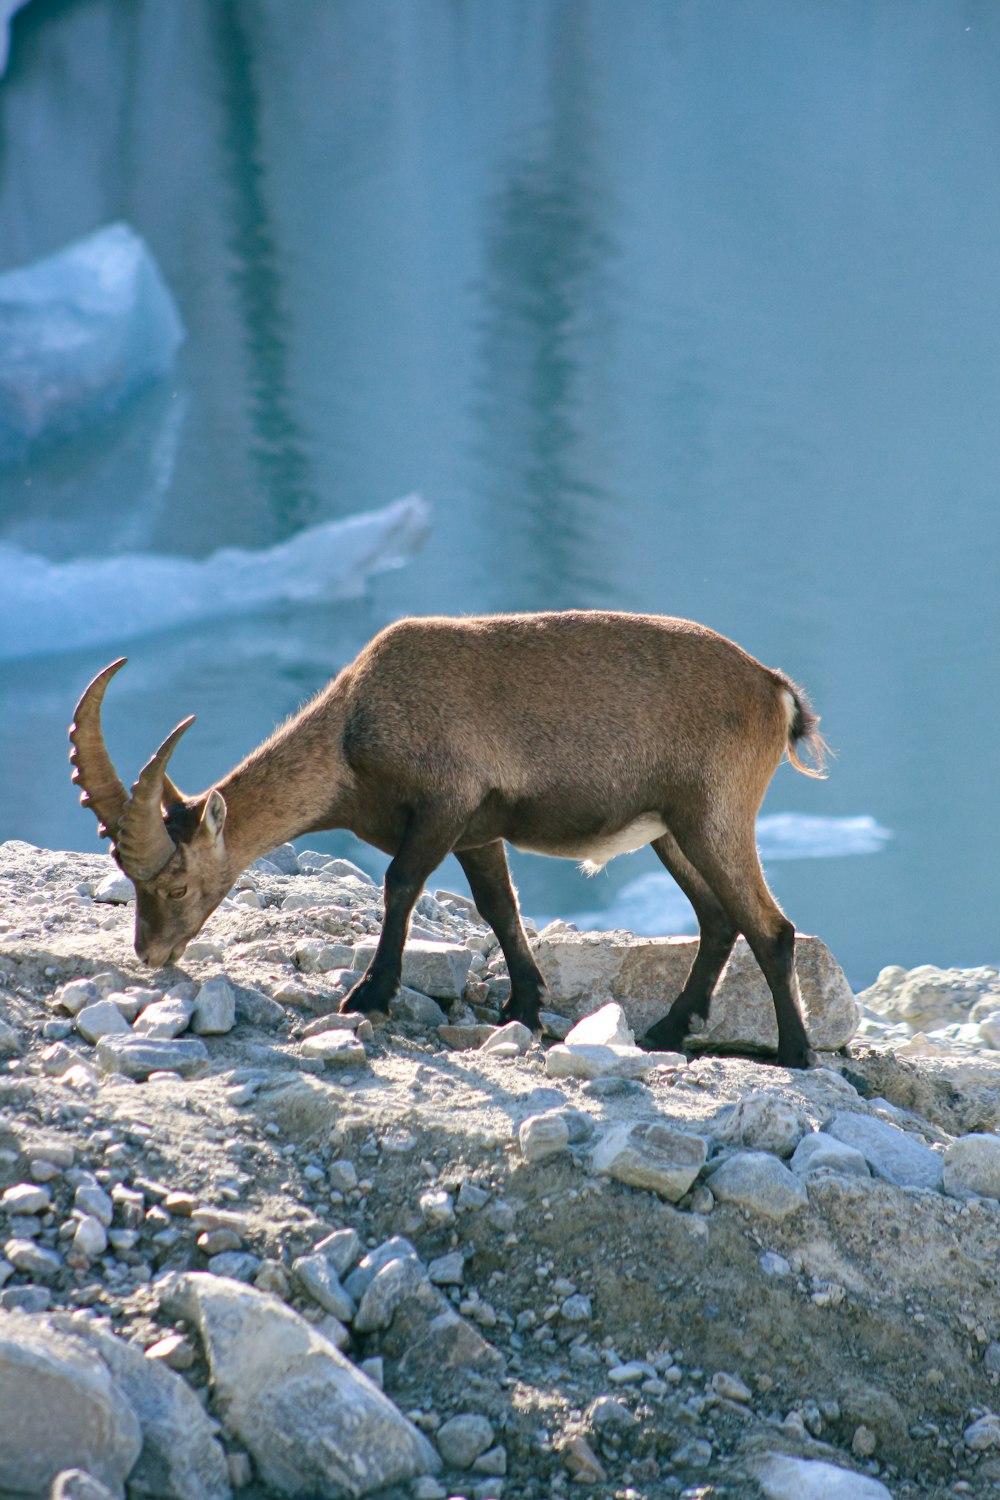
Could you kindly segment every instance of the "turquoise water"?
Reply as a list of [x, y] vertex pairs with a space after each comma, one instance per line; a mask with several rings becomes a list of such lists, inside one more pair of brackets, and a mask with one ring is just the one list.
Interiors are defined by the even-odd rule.
[[[199, 714], [175, 761], [181, 785], [207, 785], [386, 623], [400, 614], [599, 605], [688, 615], [714, 626], [808, 686], [838, 757], [823, 785], [780, 769], [764, 811], [874, 820], [893, 835], [877, 853], [768, 860], [769, 878], [798, 927], [823, 935], [859, 984], [885, 964], [1000, 962], [995, 872], [1000, 816], [996, 778], [1000, 419], [1000, 175], [1000, 12], [979, 0], [603, 0], [294, 0], [128, 0], [35, 0], [13, 21], [10, 69], [0, 84], [0, 271], [26, 263], [118, 218], [146, 237], [188, 330], [174, 374], [100, 429], [0, 477], [0, 542], [56, 565], [127, 554], [203, 559], [225, 545], [269, 550], [305, 530], [420, 492], [430, 509], [430, 535], [398, 569], [372, 576], [355, 598], [261, 606], [254, 614], [117, 639], [114, 593], [95, 584], [84, 611], [106, 618], [108, 645], [62, 645], [2, 663], [0, 835], [67, 847], [96, 847], [94, 822], [78, 810], [65, 765], [65, 727], [80, 687], [107, 659], [130, 654], [107, 702], [108, 738], [126, 781], [180, 716]], [[516, 876], [529, 913], [598, 912], [656, 862], [643, 852], [588, 883], [568, 864], [520, 857]]]

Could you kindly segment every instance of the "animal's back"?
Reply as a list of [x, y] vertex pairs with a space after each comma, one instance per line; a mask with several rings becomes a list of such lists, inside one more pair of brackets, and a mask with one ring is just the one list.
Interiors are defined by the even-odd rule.
[[571, 787], [585, 781], [601, 796], [625, 782], [658, 777], [665, 755], [675, 776], [691, 771], [704, 779], [706, 746], [723, 755], [742, 739], [759, 745], [761, 728], [775, 749], [768, 776], [782, 750], [787, 729], [779, 678], [731, 641], [702, 625], [672, 617], [596, 611], [570, 611], [561, 613], [405, 619], [385, 629], [364, 650], [352, 667], [344, 745], [349, 755], [433, 763], [443, 752], [456, 769], [472, 766], [513, 797], [535, 795], [549, 786]]

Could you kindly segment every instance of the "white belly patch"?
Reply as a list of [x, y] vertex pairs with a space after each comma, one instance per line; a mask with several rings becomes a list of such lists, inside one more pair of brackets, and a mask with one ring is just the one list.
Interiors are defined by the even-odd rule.
[[633, 852], [646, 845], [668, 830], [659, 814], [649, 812], [640, 815], [618, 831], [584, 842], [544, 848], [527, 843], [520, 843], [514, 846], [524, 851], [580, 860], [584, 873], [591, 875], [598, 873], [610, 860], [620, 855]]

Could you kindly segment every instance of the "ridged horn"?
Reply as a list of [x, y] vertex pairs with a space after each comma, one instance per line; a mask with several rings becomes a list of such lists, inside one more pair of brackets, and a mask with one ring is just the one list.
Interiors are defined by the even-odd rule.
[[167, 763], [179, 739], [195, 720], [193, 715], [179, 723], [167, 737], [139, 775], [120, 821], [116, 852], [123, 871], [133, 880], [147, 881], [163, 869], [175, 852], [176, 846], [166, 829], [162, 815]]
[[71, 779], [80, 789], [80, 805], [93, 810], [98, 819], [100, 836], [116, 840], [120, 823], [129, 799], [128, 794], [115, 769], [105, 743], [101, 722], [101, 706], [108, 683], [126, 662], [127, 658], [120, 658], [103, 669], [86, 688], [77, 706], [69, 731], [71, 746], [69, 758], [73, 768]]

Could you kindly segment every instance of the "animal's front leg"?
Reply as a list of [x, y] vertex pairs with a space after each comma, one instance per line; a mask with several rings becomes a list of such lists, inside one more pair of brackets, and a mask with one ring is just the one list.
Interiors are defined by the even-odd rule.
[[456, 852], [468, 880], [477, 909], [494, 931], [505, 957], [511, 982], [511, 993], [502, 1009], [501, 1019], [506, 1022], [517, 1020], [535, 1031], [539, 1025], [539, 1009], [546, 993], [545, 983], [532, 954], [519, 914], [516, 893], [512, 885], [503, 842], [498, 840], [478, 848]]
[[363, 977], [342, 1000], [339, 1008], [340, 1012], [388, 1013], [392, 999], [399, 993], [403, 950], [411, 913], [427, 878], [451, 849], [458, 830], [454, 815], [440, 808], [424, 808], [413, 812], [397, 852], [387, 868], [384, 884], [384, 918], [376, 951]]

